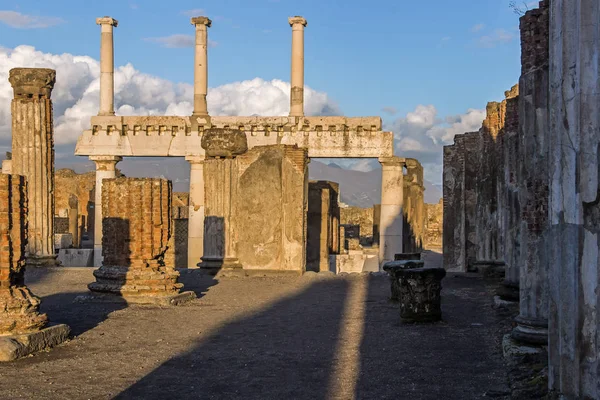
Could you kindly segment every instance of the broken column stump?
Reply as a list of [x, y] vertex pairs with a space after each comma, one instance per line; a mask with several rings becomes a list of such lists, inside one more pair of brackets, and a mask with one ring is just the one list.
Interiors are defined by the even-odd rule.
[[33, 295], [29, 289], [24, 283], [25, 263], [25, 249], [27, 241], [27, 202], [25, 178], [18, 175], [10, 175], [0, 174], [0, 361], [10, 361], [59, 344], [65, 341], [71, 331], [67, 325], [48, 325], [48, 316], [39, 313], [40, 299]]
[[[391, 283], [391, 292], [390, 301], [395, 302], [400, 301], [400, 289], [398, 271], [406, 269], [410, 269], [423, 268], [425, 262], [418, 259], [406, 259], [404, 260], [399, 260], [385, 263], [382, 269], [389, 274]], [[396, 254], [396, 258], [397, 256], [400, 254]]]
[[179, 274], [173, 267], [165, 265], [164, 258], [172, 229], [171, 208], [172, 183], [164, 179], [130, 178], [103, 179], [102, 203], [103, 225], [102, 249], [103, 253], [103, 266], [93, 273], [97, 281], [88, 285], [92, 294], [83, 296], [78, 300], [106, 301], [145, 304], [177, 305], [195, 298], [195, 292], [180, 292], [183, 286], [178, 280]]

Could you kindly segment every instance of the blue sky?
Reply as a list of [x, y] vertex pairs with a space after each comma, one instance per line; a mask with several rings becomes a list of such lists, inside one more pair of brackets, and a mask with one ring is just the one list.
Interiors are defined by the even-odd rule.
[[519, 78], [518, 17], [508, 8], [508, 0], [432, 0], [425, 2], [398, 0], [345, 1], [291, 0], [131, 1], [126, 0], [94, 2], [75, 0], [40, 1], [36, 0], [17, 1], [3, 0], [5, 10], [13, 10], [27, 15], [60, 18], [63, 22], [45, 29], [17, 29], [0, 24], [0, 45], [11, 48], [21, 44], [29, 44], [44, 52], [89, 55], [97, 59], [99, 52], [99, 30], [94, 21], [97, 16], [110, 15], [120, 21], [115, 33], [115, 64], [120, 65], [130, 62], [139, 70], [177, 82], [192, 82], [193, 52], [192, 48], [166, 48], [146, 39], [193, 33], [186, 10], [200, 10], [214, 21], [208, 37], [217, 43], [209, 52], [210, 86], [217, 86], [229, 82], [259, 78], [289, 80], [289, 52], [291, 32], [286, 19], [291, 15], [303, 15], [308, 21], [306, 36], [306, 84], [331, 96], [346, 115], [380, 115], [383, 107], [393, 107], [401, 114], [411, 111], [418, 104], [434, 104], [442, 115], [463, 113], [467, 108], [482, 108], [488, 100], [496, 99]]

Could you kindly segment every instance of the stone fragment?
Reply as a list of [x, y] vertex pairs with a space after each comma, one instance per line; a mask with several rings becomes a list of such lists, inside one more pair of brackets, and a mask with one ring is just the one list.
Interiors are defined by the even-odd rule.
[[395, 274], [398, 280], [399, 289], [400, 315], [402, 322], [412, 323], [413, 322], [433, 322], [441, 320], [442, 316], [441, 309], [441, 281], [446, 275], [446, 271], [442, 268], [409, 268], [401, 269], [399, 268], [395, 270]]
[[395, 302], [400, 300], [400, 287], [398, 271], [406, 269], [410, 269], [423, 268], [425, 262], [418, 259], [406, 259], [404, 260], [399, 260], [388, 262], [383, 265], [383, 270], [388, 273], [390, 277], [391, 285], [391, 293], [390, 300]]
[[247, 139], [246, 135], [243, 131], [235, 129], [212, 128], [205, 131], [202, 137], [201, 145], [204, 150], [207, 157], [232, 157], [243, 154], [248, 150]]

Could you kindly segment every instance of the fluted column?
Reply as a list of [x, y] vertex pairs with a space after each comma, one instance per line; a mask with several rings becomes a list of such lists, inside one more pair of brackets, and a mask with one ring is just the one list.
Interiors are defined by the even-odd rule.
[[404, 159], [397, 157], [387, 157], [378, 159], [382, 166], [382, 186], [379, 233], [380, 231], [379, 248], [379, 258], [380, 264], [385, 262], [394, 260], [394, 254], [402, 252], [403, 236], [403, 171], [405, 164]]
[[26, 177], [28, 185], [28, 228], [27, 263], [36, 266], [51, 266], [57, 264], [54, 248], [54, 158], [53, 135], [53, 118], [51, 94], [55, 81], [56, 72], [51, 69], [23, 68], [15, 68], [9, 71], [9, 79], [14, 91], [14, 98], [11, 105], [12, 119], [12, 173]]
[[102, 266], [102, 237], [103, 233], [102, 228], [103, 221], [102, 212], [102, 180], [116, 177], [116, 164], [123, 159], [122, 157], [116, 156], [91, 156], [90, 160], [95, 161], [96, 167], [95, 199], [94, 206], [94, 266], [98, 267]]
[[191, 18], [191, 24], [195, 26], [195, 53], [194, 76], [194, 101], [193, 116], [205, 117], [208, 116], [207, 103], [208, 79], [207, 53], [208, 43], [208, 30], [212, 22], [209, 18], [202, 16]]
[[288, 18], [288, 22], [292, 28], [291, 77], [290, 110], [290, 117], [300, 117], [304, 116], [304, 29], [307, 25], [307, 21], [302, 17], [297, 16]]
[[114, 115], [114, 55], [113, 32], [113, 28], [118, 26], [118, 21], [110, 17], [106, 16], [101, 18], [96, 18], [96, 23], [101, 26], [101, 31], [100, 72], [100, 106], [98, 115], [104, 116], [109, 115]]
[[190, 164], [190, 178], [189, 201], [188, 230], [188, 268], [196, 268], [204, 254], [204, 222], [205, 218], [204, 167], [204, 157], [194, 156], [190, 156], [185, 158]]

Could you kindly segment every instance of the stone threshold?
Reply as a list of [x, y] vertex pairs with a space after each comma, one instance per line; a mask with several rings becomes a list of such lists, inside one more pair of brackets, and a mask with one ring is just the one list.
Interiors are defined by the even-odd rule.
[[61, 323], [56, 325], [51, 325], [39, 331], [23, 334], [7, 336], [0, 336], [0, 362], [6, 362], [15, 360], [29, 355], [38, 352], [54, 347], [64, 342], [68, 339], [70, 332], [69, 326]]

